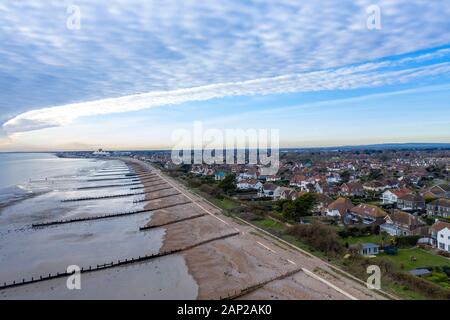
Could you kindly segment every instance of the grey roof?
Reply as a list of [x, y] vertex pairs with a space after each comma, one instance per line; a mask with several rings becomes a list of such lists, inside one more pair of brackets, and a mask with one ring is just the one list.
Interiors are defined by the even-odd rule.
[[427, 269], [413, 269], [415, 270], [411, 270], [410, 273], [411, 274], [415, 276], [431, 275], [430, 274], [432, 273]]

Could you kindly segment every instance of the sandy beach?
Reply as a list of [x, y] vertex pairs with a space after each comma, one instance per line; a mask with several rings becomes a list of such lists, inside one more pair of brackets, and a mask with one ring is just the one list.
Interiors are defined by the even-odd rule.
[[[129, 163], [136, 171], [144, 172], [151, 170], [157, 173], [161, 180], [166, 182], [181, 194], [169, 198], [157, 199], [161, 194], [145, 197], [149, 201], [145, 208], [154, 208], [158, 205], [180, 203], [190, 200], [190, 203], [154, 211], [151, 219], [146, 226], [164, 224], [165, 233], [162, 251], [179, 248], [196, 242], [200, 240], [213, 239], [219, 235], [228, 233], [239, 232], [236, 236], [209, 242], [183, 252], [190, 273], [198, 284], [198, 299], [217, 299], [231, 297], [249, 299], [384, 299], [384, 297], [368, 289], [358, 282], [338, 274], [319, 259], [294, 250], [284, 244], [277, 242], [247, 225], [243, 225], [230, 218], [220, 214], [220, 210], [187, 190], [177, 182], [163, 175], [149, 165], [132, 159]], [[149, 191], [155, 187], [147, 187]]]

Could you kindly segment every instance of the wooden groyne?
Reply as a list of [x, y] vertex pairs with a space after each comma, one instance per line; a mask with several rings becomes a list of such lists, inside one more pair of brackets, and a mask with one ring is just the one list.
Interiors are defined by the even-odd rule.
[[[134, 183], [116, 184], [103, 185], [95, 186], [91, 186], [79, 187], [75, 190], [82, 190], [95, 189], [113, 187], [122, 187], [139, 185], [142, 183], [140, 182], [132, 182]], [[134, 188], [129, 188], [132, 189]]]
[[[235, 236], [239, 234], [239, 232], [235, 232], [227, 234], [218, 236], [208, 239], [200, 241], [199, 242], [184, 246], [180, 248], [165, 251], [147, 255], [117, 260], [118, 261], [112, 261], [108, 263], [100, 264], [86, 268], [82, 267], [79, 273], [85, 273], [98, 271], [116, 267], [145, 261], [160, 257], [182, 252], [193, 248], [201, 245]], [[69, 273], [65, 271], [63, 272], [58, 272], [55, 274], [50, 273], [45, 275], [41, 275], [37, 277], [32, 277], [28, 279], [23, 278], [22, 281], [14, 281], [10, 283], [4, 282], [3, 285], [0, 285], [0, 290], [16, 287], [20, 286], [44, 281], [54, 279], [66, 277], [73, 275], [76, 271]]]
[[116, 178], [109, 178], [93, 179], [89, 179], [85, 180], [88, 182], [105, 181], [119, 180], [128, 179], [128, 180], [133, 179], [135, 181], [139, 180], [136, 178], [138, 177], [118, 177]]
[[161, 186], [159, 185], [169, 184], [166, 182], [162, 182], [160, 183], [149, 185], [142, 186], [136, 187], [131, 187], [130, 190], [144, 189], [150, 187]]
[[125, 216], [154, 211], [186, 204], [191, 203], [191, 201], [184, 201], [186, 202], [177, 203], [158, 207], [154, 208], [123, 212], [119, 213], [99, 215], [97, 216], [85, 217], [69, 219], [55, 220], [39, 223], [32, 224], [32, 228], [37, 228], [55, 225], [65, 224], [78, 222], [82, 222], [96, 220], [112, 218]]
[[[170, 187], [160, 188], [158, 189], [141, 192], [135, 192], [119, 194], [90, 197], [71, 198], [69, 199], [62, 199], [61, 202], [69, 202], [82, 201], [95, 200], [99, 200], [115, 198], [132, 196], [137, 195], [144, 195], [150, 193], [168, 189], [173, 188], [169, 186]], [[136, 202], [143, 202], [141, 201], [133, 201]]]
[[137, 200], [133, 201], [133, 203], [137, 203], [146, 202], [159, 199], [167, 198], [173, 196], [182, 194], [179, 192], [177, 192], [175, 193], [170, 194], [157, 197], [156, 198], [146, 199]]
[[293, 275], [303, 270], [302, 269], [301, 267], [300, 267], [286, 273], [280, 274], [276, 276], [260, 282], [256, 284], [246, 287], [242, 289], [236, 290], [234, 292], [230, 293], [226, 296], [219, 296], [219, 300], [230, 300], [235, 299], [250, 293], [274, 281], [283, 279]]
[[149, 225], [142, 227], [139, 228], [140, 231], [161, 227], [168, 225], [177, 223], [202, 217], [208, 214], [206, 213], [202, 213], [200, 214], [194, 215], [187, 217], [182, 218], [158, 224]]

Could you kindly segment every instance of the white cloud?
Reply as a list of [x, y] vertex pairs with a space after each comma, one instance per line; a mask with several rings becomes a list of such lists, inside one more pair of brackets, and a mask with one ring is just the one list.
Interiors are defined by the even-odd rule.
[[[68, 123], [77, 117], [151, 107], [197, 99], [202, 100], [229, 95], [354, 88], [402, 82], [447, 71], [447, 65], [434, 65], [416, 69], [391, 70], [384, 73], [381, 62], [360, 65], [355, 68], [346, 66], [443, 45], [450, 43], [450, 6], [444, 1], [414, 0], [379, 0], [375, 2], [381, 7], [382, 30], [370, 30], [366, 28], [366, 7], [374, 3], [370, 0], [345, 1], [325, 0], [283, 0], [273, 1], [251, 0], [204, 1], [190, 0], [145, 1], [135, 0], [64, 1], [58, 0], [47, 1], [23, 0], [0, 5], [0, 87], [0, 121], [11, 119], [4, 126], [10, 133]], [[67, 6], [77, 4], [81, 10], [81, 30], [66, 30]], [[47, 106], [61, 106], [54, 108], [41, 108]]]
[[449, 52], [442, 50], [433, 55], [427, 54], [395, 61], [383, 61], [376, 63], [370, 63], [347, 67], [267, 78], [202, 86], [185, 89], [151, 92], [146, 93], [65, 105], [39, 109], [23, 113], [6, 122], [3, 127], [6, 132], [11, 133], [34, 130], [49, 127], [65, 125], [80, 117], [132, 111], [169, 105], [192, 101], [200, 101], [229, 96], [258, 95], [294, 92], [309, 92], [327, 90], [364, 88], [405, 83], [422, 78], [428, 78], [450, 73], [450, 62], [436, 63], [418, 67], [409, 67], [405, 62], [423, 61]]

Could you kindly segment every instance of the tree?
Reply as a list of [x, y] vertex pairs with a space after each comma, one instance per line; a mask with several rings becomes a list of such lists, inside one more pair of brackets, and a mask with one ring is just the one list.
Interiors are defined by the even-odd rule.
[[340, 174], [343, 183], [347, 183], [349, 180], [350, 176], [350, 172], [347, 170], [346, 170], [342, 172], [341, 175]]
[[293, 221], [298, 221], [302, 217], [311, 215], [313, 208], [317, 202], [316, 197], [313, 193], [307, 193], [302, 195], [293, 201], [287, 201], [282, 204], [282, 214], [285, 219]]
[[236, 189], [235, 174], [229, 174], [221, 181], [220, 181], [219, 185], [218, 185], [220, 189], [222, 189], [225, 193], [229, 194], [235, 191]]

